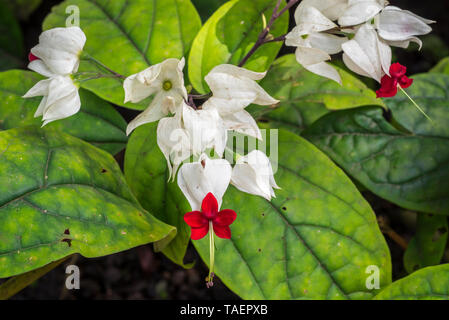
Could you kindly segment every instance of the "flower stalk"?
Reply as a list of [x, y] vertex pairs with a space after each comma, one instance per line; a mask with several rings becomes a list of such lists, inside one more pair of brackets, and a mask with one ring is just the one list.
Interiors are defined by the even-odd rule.
[[433, 121], [425, 112], [414, 100], [413, 98], [409, 96], [407, 92], [402, 88], [400, 84], [397, 84], [398, 89], [400, 89], [406, 96], [414, 105], [429, 121], [433, 123]]
[[210, 239], [209, 237], [210, 247], [210, 262], [209, 273], [207, 277], [206, 278], [206, 287], [209, 288], [213, 286], [214, 270], [214, 264], [215, 248], [214, 237], [213, 226], [212, 221], [209, 221], [209, 233]]
[[[116, 72], [108, 67], [98, 60], [87, 53], [85, 52], [83, 52], [80, 58], [81, 58], [81, 60], [91, 61], [92, 62], [102, 69], [103, 69], [108, 72], [114, 77], [124, 80], [126, 77]], [[102, 77], [106, 77], [108, 76], [106, 75], [102, 75]], [[102, 78], [101, 77], [97, 77], [100, 78]], [[97, 78], [92, 78], [95, 79]], [[93, 79], [88, 79], [91, 80]]]
[[[298, 0], [290, 0], [286, 6], [280, 10], [279, 10], [282, 0], [278, 0], [274, 9], [271, 17], [269, 21], [259, 35], [257, 40], [251, 49], [238, 65], [241, 68], [257, 50], [261, 46], [266, 43], [274, 42], [274, 39], [269, 39], [271, 40], [265, 41], [275, 21], [297, 3], [300, 1]], [[283, 41], [283, 40], [275, 38], [277, 42], [278, 41]]]

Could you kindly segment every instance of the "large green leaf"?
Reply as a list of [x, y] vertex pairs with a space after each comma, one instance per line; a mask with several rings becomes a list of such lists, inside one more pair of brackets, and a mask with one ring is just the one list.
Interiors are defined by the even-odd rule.
[[[46, 127], [55, 128], [77, 137], [93, 144], [113, 154], [117, 153], [125, 147], [127, 140], [126, 131], [126, 122], [114, 108], [108, 103], [102, 100], [86, 90], [79, 90], [82, 105], [80, 112], [73, 116], [68, 118], [50, 123]], [[0, 130], [3, 130], [30, 125], [42, 125], [42, 118], [34, 118], [34, 114], [42, 98], [38, 97], [30, 99], [21, 98], [36, 82], [43, 78], [36, 73], [20, 70], [13, 70], [0, 73]]]
[[430, 72], [435, 73], [439, 73], [448, 74], [449, 76], [449, 57], [445, 57], [447, 58], [442, 59], [435, 67], [430, 70]]
[[[156, 123], [152, 123], [137, 128], [133, 133], [128, 144], [125, 156], [125, 175], [130, 187], [143, 207], [154, 214], [157, 218], [169, 224], [177, 227], [178, 232], [175, 238], [167, 245], [163, 251], [164, 254], [176, 263], [186, 267], [191, 265], [184, 265], [183, 259], [189, 242], [190, 234], [190, 229], [184, 222], [183, 217], [186, 212], [190, 211], [190, 207], [176, 182], [169, 182], [169, 173], [166, 160], [159, 148], [157, 144]], [[159, 245], [157, 242], [154, 247], [158, 249]]]
[[443, 256], [448, 237], [448, 225], [446, 216], [435, 215], [419, 214], [417, 220], [417, 229], [415, 235], [410, 241], [404, 255], [404, 266], [408, 273], [411, 273], [417, 270], [425, 267], [439, 264]]
[[439, 265], [440, 266], [427, 267], [393, 283], [376, 296], [375, 299], [380, 300], [449, 300], [449, 264]]
[[87, 257], [98, 257], [128, 249], [136, 246], [174, 236], [175, 229], [161, 222], [141, 208], [129, 189], [119, 167], [111, 155], [76, 138], [52, 129], [41, 129], [37, 127], [25, 127], [0, 132], [0, 278], [16, 275], [35, 269], [74, 253], [79, 253]]
[[21, 67], [25, 64], [23, 63], [24, 56], [23, 39], [20, 27], [8, 5], [4, 2], [0, 2], [0, 71]]
[[[231, 186], [225, 194], [222, 209], [234, 209], [237, 213], [237, 219], [231, 226], [232, 236], [230, 240], [216, 239], [216, 273], [228, 287], [244, 299], [350, 299], [369, 298], [376, 292], [366, 289], [367, 266], [376, 265], [380, 270], [380, 286], [384, 287], [391, 282], [391, 266], [389, 250], [378, 227], [374, 213], [348, 177], [321, 152], [302, 138], [286, 131], [280, 130], [279, 134], [278, 149], [278, 161], [272, 160], [274, 168], [278, 168], [274, 178], [282, 189], [276, 191], [276, 197], [270, 202], [260, 197], [246, 194]], [[207, 237], [198, 241], [193, 241], [201, 256], [205, 261], [209, 261], [209, 243]]]
[[[68, 5], [77, 5], [81, 13], [80, 25], [87, 37], [85, 51], [115, 71], [125, 76], [137, 73], [168, 58], [180, 58], [187, 55], [191, 44], [201, 25], [200, 18], [190, 0], [129, 0], [68, 0], [53, 8], [52, 12], [45, 20], [43, 26], [45, 30], [50, 28], [64, 26], [67, 17], [65, 10]], [[116, 104], [136, 109], [143, 109], [149, 106], [147, 102], [136, 104], [124, 103], [124, 92], [122, 86], [122, 80], [116, 78], [110, 79], [103, 79], [84, 82], [82, 86], [103, 98]], [[97, 68], [90, 63], [82, 61], [79, 71], [84, 72], [92, 71], [97, 72]]]
[[299, 133], [322, 116], [331, 110], [346, 109], [369, 105], [375, 105], [384, 106], [382, 100], [376, 98], [376, 94], [358, 79], [340, 68], [336, 67], [342, 79], [342, 86], [334, 81], [314, 74], [306, 70], [297, 62], [294, 54], [283, 56], [275, 61], [264, 79], [260, 83], [265, 90], [271, 95], [281, 101], [275, 110], [269, 112], [263, 115], [262, 119], [268, 121], [268, 125], [272, 128], [284, 128]]
[[210, 16], [216, 10], [223, 4], [229, 0], [192, 0], [193, 3], [197, 9], [203, 21], [206, 21]]
[[449, 76], [438, 74], [427, 74], [414, 77], [415, 81], [409, 92], [433, 120], [429, 121], [401, 94], [394, 98], [384, 100], [392, 113], [392, 119], [389, 123], [384, 117], [380, 108], [370, 107], [337, 112], [324, 116], [303, 133], [309, 139], [321, 149], [364, 186], [381, 197], [409, 209], [423, 212], [449, 215], [449, 131]]
[[[208, 88], [204, 78], [213, 67], [220, 64], [228, 63], [237, 65], [251, 49], [263, 28], [263, 21], [262, 14], [269, 21], [276, 2], [271, 0], [233, 0], [226, 3], [217, 10], [206, 23], [195, 38], [189, 58], [189, 79], [196, 90], [201, 93], [206, 93]], [[278, 42], [266, 44], [259, 48], [245, 65], [248, 69], [262, 72], [267, 70], [277, 55], [282, 44]], [[281, 18], [277, 20], [271, 32], [275, 37], [286, 33], [288, 28], [288, 14], [284, 14]]]

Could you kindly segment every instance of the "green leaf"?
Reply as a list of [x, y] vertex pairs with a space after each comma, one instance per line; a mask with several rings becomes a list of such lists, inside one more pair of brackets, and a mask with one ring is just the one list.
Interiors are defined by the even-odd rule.
[[431, 73], [441, 73], [449, 75], [449, 57], [445, 57], [447, 58], [442, 59], [435, 67], [430, 70]]
[[23, 39], [21, 30], [19, 25], [7, 4], [3, 2], [0, 2], [0, 71], [21, 67], [25, 64], [23, 63], [24, 56]]
[[[244, 299], [352, 299], [369, 298], [376, 292], [366, 289], [366, 268], [371, 265], [379, 266], [381, 287], [388, 285], [391, 281], [391, 266], [389, 250], [377, 224], [374, 213], [347, 176], [320, 151], [302, 138], [289, 132], [280, 130], [278, 144], [278, 159], [272, 159], [276, 181], [282, 189], [276, 191], [276, 197], [270, 202], [262, 198], [244, 193], [231, 186], [225, 194], [222, 209], [234, 209], [237, 213], [237, 219], [231, 226], [232, 236], [230, 240], [216, 239], [215, 272], [228, 287]], [[194, 243], [204, 261], [209, 261], [209, 243], [207, 237]]]
[[79, 253], [86, 257], [99, 257], [165, 238], [174, 236], [175, 228], [164, 224], [142, 209], [128, 187], [119, 167], [111, 155], [76, 138], [52, 129], [41, 129], [37, 127], [24, 127], [0, 132], [0, 278], [16, 275], [35, 269], [74, 253]]
[[192, 0], [193, 3], [197, 9], [203, 21], [206, 21], [212, 14], [215, 11], [223, 4], [228, 1], [226, 0]]
[[43, 0], [6, 0], [6, 1], [13, 10], [16, 16], [21, 20], [27, 20], [30, 15], [38, 8], [42, 1]]
[[381, 99], [376, 99], [376, 94], [358, 79], [340, 68], [336, 67], [341, 76], [343, 85], [341, 85], [329, 79], [314, 74], [306, 70], [297, 62], [294, 54], [289, 54], [281, 57], [274, 62], [266, 77], [260, 83], [263, 88], [272, 96], [281, 101], [277, 108], [263, 115], [262, 119], [268, 122], [269, 127], [274, 128], [284, 128], [299, 133], [318, 119], [332, 110], [346, 109], [369, 105], [374, 105], [385, 106]]
[[[45, 127], [55, 128], [77, 137], [111, 153], [115, 154], [121, 150], [126, 146], [127, 138], [125, 131], [126, 129], [126, 122], [114, 108], [108, 103], [102, 100], [86, 90], [79, 90], [82, 105], [80, 112], [73, 116], [68, 118], [50, 123]], [[21, 70], [12, 70], [0, 73], [0, 130], [4, 130], [31, 125], [42, 125], [42, 118], [34, 118], [34, 114], [39, 104], [42, 97], [30, 98], [21, 98], [35, 83], [43, 78], [39, 75], [35, 73]]]
[[428, 267], [418, 271], [404, 278], [394, 282], [374, 298], [377, 300], [449, 300], [449, 264], [445, 264], [437, 266]]
[[401, 92], [396, 97], [385, 101], [392, 114], [392, 119], [389, 123], [384, 117], [380, 108], [370, 107], [337, 112], [324, 116], [304, 132], [304, 136], [315, 144], [365, 187], [379, 196], [407, 209], [423, 212], [449, 215], [449, 148], [449, 76], [438, 74], [427, 74], [414, 77], [415, 83], [408, 89], [409, 93], [433, 120], [432, 122], [425, 118]]
[[[193, 40], [201, 26], [200, 18], [190, 0], [130, 0], [67, 0], [54, 7], [51, 14], [44, 20], [43, 30], [64, 26], [67, 16], [65, 10], [68, 5], [77, 5], [81, 13], [80, 26], [87, 36], [87, 40], [84, 51], [118, 73], [127, 76], [137, 73], [152, 65], [159, 63], [168, 58], [180, 58], [187, 55]], [[137, 104], [124, 103], [124, 91], [122, 87], [122, 80], [115, 78], [106, 78], [84, 82], [82, 86], [104, 99], [119, 105], [134, 109], [145, 109], [148, 105], [148, 101]], [[82, 61], [78, 72], [98, 72], [99, 69], [89, 62]]]
[[[227, 2], [216, 11], [201, 29], [193, 43], [189, 59], [189, 80], [199, 93], [206, 93], [208, 88], [204, 78], [212, 68], [218, 65], [227, 63], [237, 65], [251, 49], [263, 28], [263, 15], [269, 20], [276, 2], [271, 0], [233, 0]], [[262, 45], [243, 67], [256, 71], [262, 72], [267, 70], [277, 55], [282, 45], [279, 41]], [[285, 34], [288, 29], [289, 14], [285, 14], [276, 21], [270, 33], [275, 37]]]
[[[162, 251], [166, 256], [176, 263], [185, 267], [189, 267], [192, 265], [184, 265], [183, 261], [190, 237], [190, 229], [184, 221], [183, 217], [185, 213], [191, 211], [190, 207], [176, 182], [168, 182], [169, 174], [166, 160], [159, 148], [157, 144], [157, 123], [151, 123], [139, 127], [132, 134], [128, 144], [125, 156], [125, 164], [124, 169], [126, 178], [131, 189], [136, 196], [143, 207], [154, 214], [160, 220], [177, 227], [178, 232], [176, 236]], [[160, 249], [166, 245], [166, 243], [156, 243], [155, 248]]]
[[447, 217], [443, 216], [422, 214], [418, 214], [417, 221], [417, 229], [416, 233], [409, 243], [404, 255], [404, 266], [407, 272], [411, 273], [417, 270], [425, 267], [439, 264], [443, 256], [448, 236], [448, 228]]

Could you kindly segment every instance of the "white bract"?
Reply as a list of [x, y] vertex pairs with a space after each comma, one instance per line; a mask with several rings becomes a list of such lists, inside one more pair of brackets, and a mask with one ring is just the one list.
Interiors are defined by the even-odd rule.
[[184, 103], [183, 110], [183, 123], [191, 144], [191, 148], [193, 155], [199, 155], [208, 149], [214, 149], [217, 154], [222, 157], [226, 146], [227, 136], [227, 131], [217, 110], [213, 109], [207, 110], [195, 110]]
[[363, 24], [356, 33], [353, 39], [343, 44], [342, 47], [344, 52], [343, 56], [343, 60], [348, 68], [354, 72], [364, 76], [370, 77], [379, 82], [384, 74], [389, 74], [392, 56], [391, 48], [383, 41], [379, 38], [375, 29], [369, 24]]
[[78, 87], [73, 81], [71, 75], [77, 71], [79, 66], [79, 57], [85, 44], [86, 38], [82, 30], [77, 27], [71, 27], [67, 28], [57, 28], [51, 29], [42, 33], [39, 38], [39, 44], [32, 48], [31, 52], [35, 59], [29, 63], [28, 67], [34, 71], [49, 78], [40, 81], [27, 92], [23, 97], [26, 98], [38, 96], [44, 96], [35, 114], [35, 117], [42, 116], [45, 125], [50, 122], [68, 117], [75, 114], [79, 111], [81, 104], [78, 92]]
[[43, 116], [43, 126], [53, 121], [66, 118], [75, 114], [79, 111], [81, 104], [77, 86], [75, 86], [71, 78], [67, 76], [61, 76], [55, 75], [48, 79], [40, 81], [27, 92], [23, 97], [28, 98], [38, 96], [44, 96], [40, 103], [34, 117]]
[[198, 162], [184, 164], [179, 171], [178, 176], [178, 185], [189, 202], [192, 210], [200, 210], [202, 202], [207, 193], [211, 192], [217, 200], [219, 207], [221, 206], [223, 196], [230, 182], [232, 173], [232, 168], [228, 161], [221, 159], [210, 159], [205, 155], [201, 155]]
[[188, 134], [182, 124], [182, 113], [178, 112], [174, 117], [165, 117], [159, 121], [157, 129], [157, 143], [161, 151], [165, 156], [169, 170], [169, 179], [173, 178], [180, 164], [191, 156], [191, 143]]
[[148, 107], [130, 123], [127, 128], [127, 136], [136, 128], [141, 125], [159, 120], [171, 113], [176, 113], [182, 109], [182, 103], [187, 97], [187, 92], [184, 86], [183, 70], [185, 63], [184, 57], [181, 60], [172, 58], [150, 67], [136, 74], [130, 76], [126, 78], [123, 85], [125, 92], [125, 103], [129, 101], [135, 103], [142, 101], [152, 95], [154, 95], [153, 99]]
[[192, 155], [199, 156], [208, 149], [214, 149], [219, 156], [222, 156], [226, 145], [227, 134], [222, 121], [216, 110], [195, 110], [182, 101], [182, 111], [178, 111], [174, 117], [166, 117], [160, 120], [157, 130], [157, 142], [159, 147], [167, 160], [170, 172], [170, 177], [172, 177], [181, 163]]
[[275, 181], [271, 164], [269, 158], [262, 152], [258, 150], [254, 150], [245, 156], [239, 157], [236, 164], [233, 169], [232, 174], [231, 183], [241, 191], [252, 194], [261, 196], [268, 200], [275, 196], [273, 188], [279, 189]]
[[331, 59], [330, 55], [339, 53], [342, 49], [342, 43], [348, 40], [346, 37], [338, 36], [324, 32], [338, 27], [316, 7], [301, 3], [295, 13], [295, 20], [297, 25], [286, 37], [285, 45], [297, 47], [295, 55], [298, 62], [306, 69], [316, 74], [332, 79], [341, 84], [341, 79], [339, 73], [332, 66], [325, 62]]
[[261, 133], [254, 119], [245, 109], [249, 104], [266, 105], [274, 105], [280, 102], [271, 96], [255, 81], [263, 79], [266, 73], [255, 72], [236, 66], [227, 64], [223, 64], [212, 69], [205, 78], [205, 80], [214, 95], [203, 104], [202, 109], [210, 111], [216, 110], [222, 119], [225, 130], [232, 130], [261, 139]]
[[407, 48], [410, 42], [416, 42], [421, 49], [422, 41], [417, 36], [430, 33], [433, 29], [428, 25], [436, 22], [434, 21], [425, 19], [414, 14], [409, 11], [392, 6], [387, 6], [375, 19], [375, 26], [378, 31], [379, 36], [389, 44], [389, 45]]
[[309, 71], [341, 83], [341, 79], [336, 69], [325, 62], [331, 59], [331, 55], [344, 51], [343, 60], [348, 68], [361, 75], [370, 77], [380, 82], [381, 78], [386, 74], [388, 75], [392, 57], [390, 46], [407, 48], [410, 42], [417, 42], [421, 48], [421, 40], [416, 36], [428, 34], [432, 29], [428, 25], [435, 22], [420, 17], [408, 11], [392, 6], [388, 6], [388, 1], [382, 0], [305, 0], [300, 3], [295, 13], [295, 18], [297, 25], [286, 37], [286, 45], [297, 47], [296, 54], [297, 61]]

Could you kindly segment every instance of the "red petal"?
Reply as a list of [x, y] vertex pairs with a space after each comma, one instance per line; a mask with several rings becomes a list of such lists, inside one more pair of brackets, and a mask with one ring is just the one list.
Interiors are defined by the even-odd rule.
[[405, 89], [406, 88], [410, 87], [412, 84], [413, 83], [413, 79], [409, 78], [408, 77], [404, 75], [404, 76], [400, 78], [399, 83], [401, 87]]
[[398, 79], [406, 74], [406, 72], [407, 68], [399, 63], [395, 63], [390, 66], [390, 73], [391, 77]]
[[396, 95], [398, 90], [397, 85], [397, 81], [387, 75], [386, 75], [382, 77], [381, 82], [381, 87], [380, 89], [376, 91], [377, 98], [384, 97], [392, 97]]
[[221, 226], [228, 226], [234, 222], [236, 218], [237, 215], [235, 211], [230, 209], [225, 209], [221, 211], [220, 211], [217, 216], [214, 220], [213, 223], [218, 225]]
[[216, 199], [213, 194], [209, 192], [205, 197], [202, 202], [202, 211], [206, 218], [210, 219], [211, 220], [215, 217], [218, 212], [218, 203]]
[[199, 240], [206, 236], [209, 230], [209, 224], [206, 224], [205, 226], [198, 228], [191, 228], [191, 239], [194, 240]]
[[31, 62], [35, 60], [39, 60], [39, 58], [34, 55], [30, 52], [28, 56], [28, 57], [29, 62]]
[[215, 224], [213, 224], [213, 228], [216, 235], [221, 238], [226, 239], [230, 239], [231, 237], [231, 231], [229, 227], [230, 226], [222, 226]]
[[208, 221], [203, 215], [200, 211], [192, 211], [194, 212], [189, 212], [184, 215], [184, 221], [190, 226], [194, 228], [198, 228], [203, 227], [203, 226], [208, 224]]

